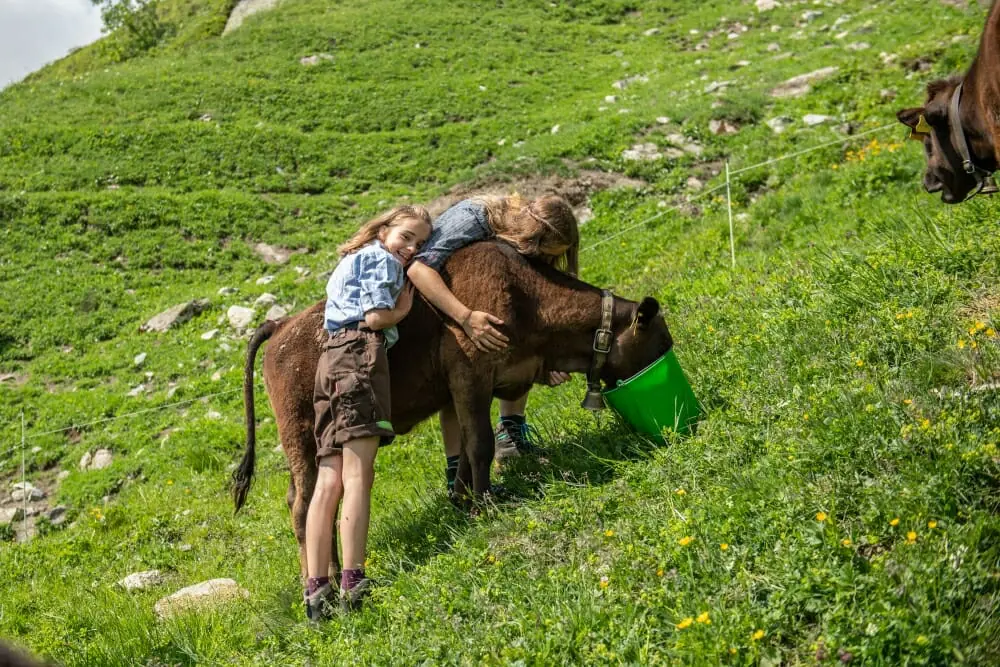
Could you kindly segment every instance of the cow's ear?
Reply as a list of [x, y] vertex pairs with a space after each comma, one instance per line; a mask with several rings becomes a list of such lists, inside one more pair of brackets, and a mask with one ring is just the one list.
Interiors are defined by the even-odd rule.
[[899, 110], [896, 115], [898, 120], [903, 124], [910, 128], [911, 132], [909, 139], [922, 140], [930, 134], [931, 129], [925, 118], [925, 107], [919, 107]]
[[656, 317], [659, 312], [659, 304], [653, 297], [645, 297], [639, 305], [636, 314], [636, 321], [639, 328], [646, 328], [652, 320]]

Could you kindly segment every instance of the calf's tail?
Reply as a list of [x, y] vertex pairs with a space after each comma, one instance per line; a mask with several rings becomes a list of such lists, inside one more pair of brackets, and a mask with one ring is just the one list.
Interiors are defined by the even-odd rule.
[[246, 448], [241, 462], [232, 475], [231, 491], [235, 505], [235, 512], [239, 511], [245, 503], [251, 484], [255, 468], [255, 417], [254, 394], [254, 372], [256, 352], [261, 345], [272, 336], [278, 328], [279, 323], [269, 320], [256, 329], [248, 345], [247, 357], [245, 363], [243, 393], [247, 434]]

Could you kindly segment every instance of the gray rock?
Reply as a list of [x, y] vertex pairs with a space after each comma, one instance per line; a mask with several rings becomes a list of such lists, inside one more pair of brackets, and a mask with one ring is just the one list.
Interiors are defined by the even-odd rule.
[[142, 590], [157, 586], [163, 583], [164, 578], [162, 574], [159, 570], [146, 571], [133, 573], [118, 581], [117, 585], [128, 591], [138, 590]]
[[8, 525], [16, 521], [23, 519], [24, 517], [23, 507], [16, 507], [0, 508], [0, 525]]
[[838, 68], [834, 66], [830, 66], [791, 78], [771, 90], [771, 96], [777, 98], [797, 97], [807, 94], [811, 89], [811, 84], [827, 78], [837, 72]]
[[707, 94], [715, 92], [724, 90], [735, 82], [731, 80], [725, 81], [714, 81], [709, 84], [704, 88], [703, 92]]
[[822, 124], [832, 120], [831, 116], [819, 114], [808, 114], [803, 117], [803, 122], [810, 127]]
[[780, 134], [784, 132], [793, 121], [787, 117], [777, 117], [768, 120], [764, 123], [776, 134]]
[[240, 0], [235, 6], [230, 13], [225, 27], [223, 31], [224, 35], [238, 28], [247, 17], [259, 12], [273, 8], [281, 0]]
[[253, 308], [268, 307], [276, 303], [277, 299], [275, 295], [268, 293], [263, 293], [255, 300], [253, 306], [255, 307]]
[[40, 489], [33, 487], [31, 487], [26, 489], [20, 488], [14, 490], [11, 494], [11, 499], [15, 502], [22, 502], [26, 500], [32, 502], [44, 499], [46, 494]]
[[154, 606], [155, 613], [161, 618], [166, 618], [188, 610], [197, 609], [204, 609], [235, 600], [246, 599], [250, 596], [249, 592], [237, 584], [234, 580], [226, 578], [219, 578], [199, 583], [182, 589], [167, 597], [161, 599]]
[[101, 470], [110, 466], [113, 461], [113, 456], [111, 450], [104, 448], [97, 450], [94, 455], [89, 467], [90, 470]]
[[767, 47], [767, 51], [770, 52], [777, 52], [781, 50], [780, 44], [776, 43], [770, 43]]
[[668, 117], [664, 116], [661, 116], [656, 118], [656, 122], [659, 124], [669, 124], [672, 120]]
[[648, 37], [657, 35], [661, 32], [659, 28], [652, 28], [643, 32], [643, 35]]
[[207, 299], [198, 299], [177, 305], [155, 316], [139, 328], [141, 332], [164, 332], [173, 327], [184, 323], [207, 308], [209, 304]]
[[288, 311], [282, 306], [278, 305], [274, 305], [269, 309], [265, 315], [265, 320], [272, 320], [276, 321], [282, 319], [288, 315]]
[[314, 66], [319, 64], [323, 61], [331, 61], [335, 58], [331, 54], [321, 53], [300, 58], [299, 63], [305, 66]]
[[622, 158], [627, 161], [654, 161], [662, 158], [663, 156], [655, 143], [648, 142], [634, 145], [630, 148], [622, 152]]
[[822, 16], [823, 12], [819, 10], [808, 10], [803, 12], [801, 16], [801, 20], [808, 23]]
[[226, 296], [236, 294], [238, 291], [238, 289], [233, 287], [223, 287], [218, 290], [218, 295], [222, 296]]
[[696, 177], [692, 176], [687, 179], [686, 183], [689, 188], [696, 191], [702, 190], [704, 187], [704, 183]]
[[147, 353], [140, 353], [134, 357], [133, 362], [135, 366], [141, 366], [147, 358]]
[[257, 279], [256, 284], [259, 285], [266, 285], [271, 283], [275, 279], [275, 275], [266, 275]]
[[647, 83], [649, 79], [647, 75], [635, 75], [618, 81], [613, 82], [612, 87], [613, 87], [619, 90], [623, 90], [629, 86], [638, 83]]
[[292, 255], [308, 252], [303, 248], [294, 251], [283, 247], [273, 246], [263, 243], [257, 243], [253, 248], [254, 252], [259, 255], [266, 264], [281, 265], [287, 263]]
[[852, 51], [860, 51], [869, 49], [872, 46], [866, 42], [853, 42], [845, 46], [846, 49]]
[[217, 329], [212, 329], [202, 334], [201, 337], [202, 340], [212, 340], [217, 334], [219, 330]]
[[617, 102], [618, 98], [616, 95], [607, 95], [604, 99], [605, 103], [612, 104]]
[[63, 470], [58, 473], [56, 480], [60, 482], [63, 481], [70, 476], [71, 472], [67, 470]]
[[218, 420], [222, 418], [222, 414], [220, 412], [213, 410], [209, 410], [206, 414], [206, 418], [214, 420]]
[[253, 309], [235, 305], [228, 308], [227, 315], [229, 325], [238, 330], [243, 330], [250, 326], [253, 320], [255, 312]]
[[720, 120], [714, 119], [709, 122], [709, 128], [712, 133], [716, 135], [723, 135], [734, 134], [739, 131], [739, 126], [726, 120]]
[[140, 395], [147, 390], [145, 384], [139, 384], [131, 390], [125, 395], [128, 397], [136, 397]]
[[90, 466], [92, 459], [92, 455], [88, 450], [81, 458], [79, 465], [80, 470], [87, 470]]
[[49, 510], [47, 515], [48, 519], [52, 525], [57, 526], [61, 525], [65, 522], [67, 514], [67, 508], [61, 505]]
[[759, 12], [765, 12], [770, 11], [776, 8], [780, 4], [775, 0], [756, 0], [755, 4], [756, 8]]

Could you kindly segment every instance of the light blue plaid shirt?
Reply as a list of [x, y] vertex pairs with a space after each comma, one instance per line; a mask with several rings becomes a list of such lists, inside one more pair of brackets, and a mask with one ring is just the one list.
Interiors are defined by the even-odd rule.
[[[377, 240], [353, 253], [342, 258], [331, 275], [326, 288], [327, 296], [325, 311], [325, 328], [331, 332], [354, 322], [364, 322], [366, 312], [378, 309], [392, 309], [404, 286], [405, 274], [401, 263]], [[398, 330], [394, 326], [383, 330], [388, 348], [398, 340]]]

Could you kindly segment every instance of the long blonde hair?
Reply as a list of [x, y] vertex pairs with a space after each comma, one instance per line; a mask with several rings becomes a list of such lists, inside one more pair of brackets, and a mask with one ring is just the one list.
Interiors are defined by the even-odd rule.
[[341, 257], [355, 252], [378, 238], [383, 229], [395, 226], [405, 219], [413, 219], [424, 222], [428, 227], [432, 226], [431, 216], [425, 208], [418, 205], [402, 205], [394, 208], [365, 223], [348, 241], [338, 247], [338, 251]]
[[[533, 257], [549, 258], [552, 265], [574, 276], [578, 273], [579, 237], [578, 222], [568, 202], [560, 196], [549, 195], [533, 200], [527, 200], [518, 195], [508, 196], [480, 196], [472, 199], [486, 208], [488, 221], [496, 236], [510, 243], [522, 254]], [[568, 248], [558, 256], [545, 251], [552, 247]]]

